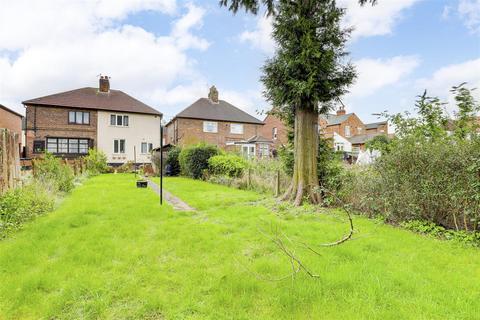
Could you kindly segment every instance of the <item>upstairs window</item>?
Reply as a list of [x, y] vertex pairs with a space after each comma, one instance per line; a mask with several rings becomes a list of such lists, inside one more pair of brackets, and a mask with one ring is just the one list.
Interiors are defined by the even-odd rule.
[[209, 133], [217, 133], [218, 131], [218, 126], [217, 122], [204, 121], [203, 124], [203, 131]]
[[110, 125], [113, 126], [128, 127], [129, 125], [129, 116], [125, 115], [123, 115], [111, 114], [110, 119]]
[[350, 126], [345, 126], [345, 137], [350, 137], [351, 135]]
[[86, 125], [90, 124], [90, 114], [89, 112], [73, 111], [69, 111], [69, 124], [86, 124]]
[[230, 123], [230, 132], [233, 134], [243, 134], [244, 130], [243, 124]]
[[272, 130], [272, 139], [275, 140], [277, 139], [277, 129], [275, 126]]

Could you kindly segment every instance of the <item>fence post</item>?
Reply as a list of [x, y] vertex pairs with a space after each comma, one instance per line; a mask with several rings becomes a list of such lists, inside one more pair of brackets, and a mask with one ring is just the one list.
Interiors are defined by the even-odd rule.
[[280, 170], [277, 170], [276, 175], [275, 193], [275, 195], [277, 198], [280, 194]]
[[248, 188], [251, 188], [251, 168], [248, 169], [248, 173], [247, 182]]

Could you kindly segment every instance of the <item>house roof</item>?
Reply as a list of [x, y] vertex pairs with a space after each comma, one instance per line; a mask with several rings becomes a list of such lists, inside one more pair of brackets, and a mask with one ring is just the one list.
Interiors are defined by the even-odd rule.
[[383, 122], [379, 122], [373, 123], [365, 124], [366, 129], [375, 129], [383, 125], [386, 125], [387, 123], [387, 121], [381, 121]]
[[376, 134], [370, 134], [356, 135], [346, 139], [351, 142], [353, 144], [363, 144], [377, 136], [382, 134], [374, 133]]
[[0, 103], [0, 108], [6, 110], [6, 111], [11, 113], [19, 117], [24, 118], [22, 117], [24, 116], [19, 113], [1, 104]]
[[63, 92], [42, 97], [28, 100], [21, 102], [25, 105], [54, 106], [87, 109], [101, 110], [123, 112], [157, 115], [162, 115], [160, 112], [138, 100], [123, 92], [118, 90], [111, 90], [108, 92], [99, 92], [98, 88], [87, 87], [79, 89]]
[[327, 121], [327, 126], [337, 125], [340, 124], [348, 119], [354, 113], [350, 113], [348, 114], [340, 115], [332, 114], [320, 115], [320, 117]]
[[201, 98], [176, 115], [174, 118], [185, 118], [209, 120], [236, 122], [242, 123], [263, 124], [265, 123], [225, 101], [220, 99], [218, 103], [213, 102], [207, 98]]
[[254, 136], [253, 136], [247, 140], [248, 143], [263, 142], [269, 143], [273, 143], [274, 142], [270, 139], [264, 137], [260, 135], [256, 135]]

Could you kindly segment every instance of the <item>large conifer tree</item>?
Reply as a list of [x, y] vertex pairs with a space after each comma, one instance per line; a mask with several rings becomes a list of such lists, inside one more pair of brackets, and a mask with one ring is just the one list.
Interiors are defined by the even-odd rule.
[[[316, 204], [321, 203], [317, 173], [318, 127], [318, 115], [329, 111], [332, 102], [344, 94], [355, 77], [355, 69], [346, 59], [348, 54], [344, 49], [351, 30], [341, 28], [341, 19], [345, 12], [337, 6], [335, 0], [223, 0], [219, 3], [235, 13], [241, 8], [256, 14], [259, 10], [260, 5], [264, 4], [268, 15], [273, 16], [273, 37], [277, 44], [277, 50], [273, 58], [269, 59], [263, 68], [262, 80], [266, 89], [264, 94], [275, 107], [274, 112], [286, 121], [294, 125], [294, 171], [291, 185], [285, 194], [283, 199], [294, 200], [295, 205], [300, 205], [304, 199]], [[376, 0], [360, 0], [361, 5], [370, 1], [373, 5]]]

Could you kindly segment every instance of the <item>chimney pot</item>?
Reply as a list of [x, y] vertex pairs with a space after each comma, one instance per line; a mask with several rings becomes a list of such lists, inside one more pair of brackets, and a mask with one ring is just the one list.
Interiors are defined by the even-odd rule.
[[218, 103], [219, 101], [219, 95], [218, 91], [214, 85], [210, 88], [210, 90], [208, 96], [209, 99], [214, 103]]
[[110, 87], [109, 78], [108, 76], [100, 76], [99, 85], [99, 92], [104, 92], [108, 93], [110, 91]]
[[345, 106], [341, 106], [337, 111], [337, 115], [345, 115], [346, 113], [346, 111], [344, 107]]

